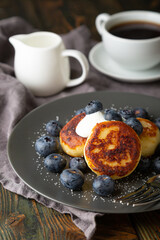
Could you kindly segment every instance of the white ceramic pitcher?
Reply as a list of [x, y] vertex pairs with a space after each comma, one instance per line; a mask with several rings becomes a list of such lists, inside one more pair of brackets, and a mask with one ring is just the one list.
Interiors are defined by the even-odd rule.
[[[9, 38], [10, 43], [12, 44], [15, 50], [15, 55], [14, 64], [15, 74], [18, 80], [24, 84], [27, 88], [31, 90], [34, 95], [39, 96], [47, 96], [58, 93], [66, 87], [73, 87], [80, 84], [85, 80], [89, 70], [89, 65], [87, 60], [85, 56], [80, 51], [74, 50], [66, 50], [63, 43], [62, 38], [58, 35], [54, 33], [50, 32], [35, 32], [30, 34], [16, 35]], [[68, 57], [72, 57], [76, 58], [79, 62], [82, 68], [82, 75], [78, 78], [71, 80], [70, 77], [70, 68], [69, 61]]]

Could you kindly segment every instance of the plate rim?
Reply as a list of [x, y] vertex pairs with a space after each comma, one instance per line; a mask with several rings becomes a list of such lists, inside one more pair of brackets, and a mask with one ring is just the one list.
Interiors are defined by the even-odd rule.
[[[31, 189], [35, 191], [35, 192], [48, 199], [61, 204], [74, 208], [84, 211], [96, 212], [99, 213], [121, 214], [125, 214], [134, 213], [132, 212], [127, 212], [105, 211], [100, 211], [95, 209], [91, 210], [90, 208], [86, 207], [85, 208], [81, 207], [66, 203], [63, 201], [57, 200], [44, 194], [43, 192], [39, 191], [26, 182], [16, 170], [12, 163], [12, 161], [10, 157], [9, 148], [10, 142], [12, 138], [12, 136], [19, 126], [21, 124], [31, 115], [38, 110], [39, 110], [45, 106], [52, 105], [53, 102], [57, 102], [61, 100], [62, 101], [67, 98], [71, 98], [79, 96], [96, 94], [97, 93], [101, 94], [104, 93], [124, 94], [137, 96], [142, 96], [152, 98], [158, 100], [159, 98], [157, 97], [144, 94], [138, 94], [140, 93], [118, 91], [102, 90], [104, 91], [100, 91], [84, 93], [75, 94], [68, 96], [60, 98], [61, 99], [52, 100], [49, 102], [43, 104], [35, 108], [28, 113], [16, 124], [12, 130], [7, 142], [7, 152], [8, 160], [12, 168], [19, 178]], [[146, 208], [145, 211], [143, 210], [135, 211], [136, 213], [138, 212], [142, 212], [152, 211], [152, 209], [150, 210], [150, 205], [149, 208]], [[153, 209], [153, 210], [157, 210], [155, 209]]]

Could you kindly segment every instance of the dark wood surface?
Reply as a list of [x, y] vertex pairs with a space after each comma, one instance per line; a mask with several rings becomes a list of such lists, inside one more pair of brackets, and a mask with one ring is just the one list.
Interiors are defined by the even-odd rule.
[[[95, 27], [95, 19], [98, 14], [103, 12], [114, 13], [125, 10], [137, 10], [135, 9], [159, 11], [160, 9], [160, 0], [74, 0], [0, 0], [0, 19], [7, 18], [13, 16], [21, 16], [38, 29], [52, 31], [59, 34], [66, 33], [82, 24], [86, 24], [91, 31], [93, 39], [100, 40], [100, 38]], [[29, 200], [22, 197], [5, 189], [0, 184], [0, 239], [19, 239], [36, 240], [65, 239], [69, 240], [78, 239], [85, 239], [84, 233], [74, 225], [69, 214], [61, 214], [54, 210], [47, 208], [33, 200]], [[106, 239], [111, 240], [131, 240], [142, 239], [140, 240], [160, 239], [160, 211], [153, 212], [125, 215], [109, 215], [107, 214], [96, 219], [97, 223], [97, 229], [93, 237], [94, 240]]]

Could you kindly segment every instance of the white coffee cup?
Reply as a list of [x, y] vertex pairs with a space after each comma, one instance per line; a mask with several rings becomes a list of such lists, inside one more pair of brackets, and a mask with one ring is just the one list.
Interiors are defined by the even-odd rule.
[[[16, 35], [9, 38], [10, 43], [12, 44], [15, 49], [15, 55], [14, 64], [15, 74], [18, 80], [22, 82], [34, 95], [39, 96], [47, 96], [58, 93], [66, 87], [72, 87], [76, 86], [80, 84], [85, 80], [89, 70], [89, 65], [87, 60], [85, 56], [80, 51], [74, 50], [66, 50], [63, 43], [62, 38], [58, 35], [54, 33], [50, 32], [35, 32], [30, 34]], [[76, 79], [70, 80], [70, 68], [69, 61], [68, 57], [72, 57], [76, 58], [79, 62], [82, 68], [82, 75]]]
[[160, 14], [155, 12], [147, 11], [125, 11], [127, 12], [122, 12], [111, 15], [107, 14], [108, 13], [103, 13], [97, 16], [96, 21], [95, 20], [97, 30], [101, 36], [104, 47], [108, 55], [117, 63], [123, 67], [128, 69], [137, 70], [143, 70], [151, 68], [160, 63], [160, 36], [154, 38], [146, 39], [129, 39], [116, 36], [110, 33], [110, 29], [118, 25], [136, 21], [143, 22], [147, 22], [155, 24], [160, 26]]

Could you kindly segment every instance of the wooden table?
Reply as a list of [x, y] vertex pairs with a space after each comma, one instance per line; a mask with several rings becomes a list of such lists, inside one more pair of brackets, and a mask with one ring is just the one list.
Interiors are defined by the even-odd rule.
[[[82, 24], [86, 24], [91, 31], [93, 39], [100, 40], [100, 39], [95, 27], [95, 19], [98, 14], [103, 12], [114, 13], [125, 10], [147, 10], [160, 11], [160, 1], [156, 0], [80, 0], [0, 0], [0, 19], [7, 18], [13, 16], [21, 16], [29, 22], [35, 27], [41, 30], [46, 30], [55, 32], [59, 34], [66, 33]], [[54, 210], [47, 208], [33, 200], [29, 200], [6, 190], [0, 184], [0, 239], [17, 239], [38, 240], [63, 239], [61, 240], [85, 239], [84, 233], [74, 225], [69, 214], [61, 214]], [[101, 239], [116, 240], [124, 239], [123, 240], [139, 239], [143, 240], [160, 239], [160, 211], [156, 211], [152, 212], [135, 214], [109, 215], [107, 214], [102, 217], [97, 218], [97, 229], [93, 238], [95, 240]]]

